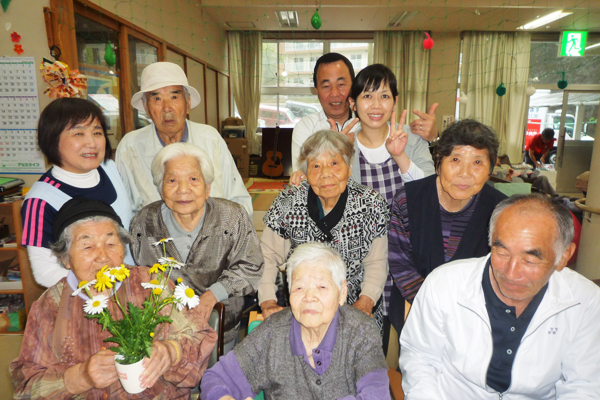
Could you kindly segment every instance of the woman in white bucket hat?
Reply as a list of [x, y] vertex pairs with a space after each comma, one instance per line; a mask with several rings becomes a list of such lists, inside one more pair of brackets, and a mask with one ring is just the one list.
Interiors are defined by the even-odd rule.
[[250, 197], [225, 142], [214, 127], [193, 122], [185, 119], [190, 110], [201, 102], [200, 93], [190, 85], [183, 69], [176, 64], [168, 62], [157, 62], [148, 66], [143, 70], [141, 80], [141, 90], [132, 96], [131, 105], [138, 110], [146, 112], [152, 120], [152, 124], [129, 133], [123, 137], [116, 151], [116, 163], [130, 196], [134, 214], [150, 203], [160, 200], [160, 196], [152, 180], [151, 167], [152, 160], [163, 147], [171, 143], [184, 142], [192, 143], [202, 148], [210, 157], [215, 169], [215, 178], [211, 187], [211, 197], [225, 198], [243, 206], [251, 218], [252, 214], [252, 205]]

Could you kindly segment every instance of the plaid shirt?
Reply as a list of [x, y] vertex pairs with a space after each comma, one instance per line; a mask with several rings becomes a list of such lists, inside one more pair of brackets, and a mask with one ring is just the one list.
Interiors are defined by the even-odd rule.
[[[398, 166], [392, 157], [383, 163], [375, 164], [370, 164], [359, 149], [359, 156], [361, 179], [361, 183], [379, 192], [391, 208], [395, 193], [403, 186], [403, 183]], [[383, 300], [383, 310], [384, 316], [388, 314], [389, 305], [393, 283], [391, 276], [389, 274], [384, 289]]]

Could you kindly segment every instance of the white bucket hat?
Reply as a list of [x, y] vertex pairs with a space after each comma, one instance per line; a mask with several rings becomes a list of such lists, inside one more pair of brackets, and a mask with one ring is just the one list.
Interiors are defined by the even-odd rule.
[[169, 62], [157, 62], [147, 66], [142, 72], [141, 81], [141, 91], [134, 94], [131, 101], [131, 105], [138, 110], [145, 112], [143, 101], [143, 97], [145, 93], [169, 86], [182, 86], [187, 88], [190, 98], [191, 108], [195, 107], [200, 103], [201, 99], [199, 92], [194, 88], [188, 84], [188, 80], [183, 70], [179, 65]]

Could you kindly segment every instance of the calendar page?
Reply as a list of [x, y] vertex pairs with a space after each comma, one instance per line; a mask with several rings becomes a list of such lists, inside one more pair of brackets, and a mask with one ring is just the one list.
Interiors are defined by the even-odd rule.
[[37, 139], [37, 125], [40, 113], [39, 106], [36, 75], [37, 71], [33, 57], [5, 57], [0, 59], [0, 173], [42, 173], [46, 171], [45, 159], [38, 146]]

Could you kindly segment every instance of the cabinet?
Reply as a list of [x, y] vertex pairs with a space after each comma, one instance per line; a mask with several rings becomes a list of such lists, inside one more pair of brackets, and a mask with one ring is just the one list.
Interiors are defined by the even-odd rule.
[[[34, 279], [30, 265], [26, 248], [20, 245], [22, 234], [22, 223], [20, 211], [22, 200], [9, 203], [0, 203], [0, 218], [5, 217], [4, 223], [9, 226], [10, 233], [14, 233], [16, 237], [17, 247], [0, 247], [0, 260], [7, 260], [17, 256], [12, 265], [18, 264], [21, 272], [21, 282], [4, 282], [0, 282], [0, 294], [23, 294], [24, 298], [26, 313], [28, 314], [33, 302], [38, 299], [45, 290], [45, 288], [37, 284]], [[6, 334], [11, 332], [2, 332]], [[23, 332], [14, 332], [18, 334]]]

